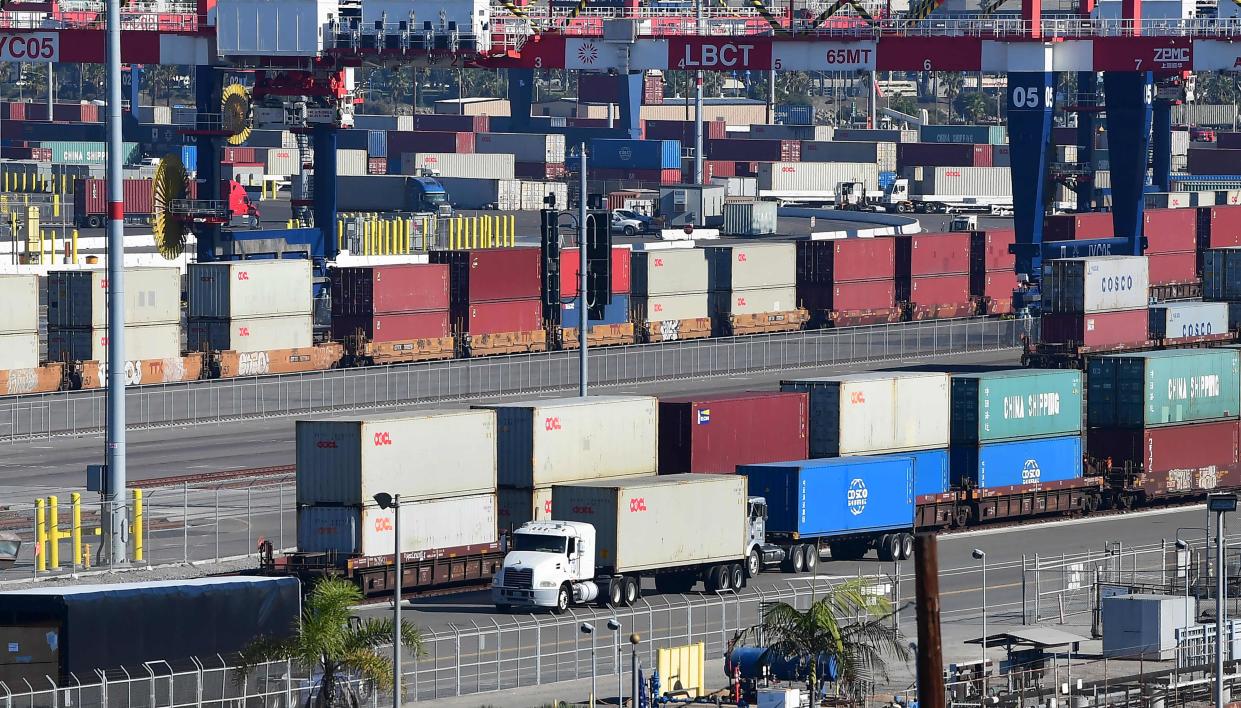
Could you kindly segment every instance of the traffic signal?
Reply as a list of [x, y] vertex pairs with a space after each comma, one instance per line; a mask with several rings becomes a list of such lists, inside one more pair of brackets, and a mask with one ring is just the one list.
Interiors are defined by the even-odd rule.
[[543, 278], [542, 287], [542, 298], [545, 319], [554, 322], [559, 322], [561, 306], [560, 244], [558, 223], [559, 211], [552, 209], [542, 209], [541, 214], [541, 240], [540, 247]]
[[610, 215], [607, 210], [588, 212], [586, 233], [587, 243], [587, 288], [586, 301], [589, 306], [589, 317], [593, 319], [604, 319], [604, 308], [612, 303], [611, 285], [612, 273]]

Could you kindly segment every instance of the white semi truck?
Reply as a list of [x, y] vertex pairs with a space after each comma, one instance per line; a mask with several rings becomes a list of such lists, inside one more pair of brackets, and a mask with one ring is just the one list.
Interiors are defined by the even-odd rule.
[[835, 205], [837, 209], [861, 211], [885, 211], [899, 213], [964, 213], [1004, 215], [1012, 213], [1012, 196], [979, 196], [962, 194], [912, 193], [910, 179], [898, 178], [883, 192], [866, 191], [862, 183], [852, 182], [841, 183], [837, 186]]

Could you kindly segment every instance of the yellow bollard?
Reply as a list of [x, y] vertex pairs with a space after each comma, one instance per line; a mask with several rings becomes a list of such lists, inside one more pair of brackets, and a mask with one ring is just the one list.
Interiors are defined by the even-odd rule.
[[74, 264], [78, 264], [78, 230], [74, 229], [71, 234], [72, 240], [72, 247], [71, 245], [72, 254], [71, 259]]
[[344, 242], [344, 225], [343, 221], [337, 221], [337, 246], [338, 250], [343, 250]]
[[515, 226], [516, 228], [515, 219], [515, 215], [509, 215], [509, 247], [515, 247]]
[[139, 488], [133, 489], [133, 521], [131, 533], [134, 540], [133, 549], [133, 559], [139, 562], [143, 560], [144, 545], [143, 538], [144, 540], [143, 528], [144, 524], [143, 513], [143, 490]]
[[23, 172], [20, 176], [20, 186], [19, 191], [26, 192], [26, 187], [27, 175]]
[[60, 194], [52, 194], [52, 217], [60, 217]]
[[48, 497], [49, 523], [48, 535], [49, 545], [49, 554], [50, 568], [53, 570], [59, 570], [59, 543], [61, 539], [58, 520], [58, 498], [54, 495]]
[[4, 177], [4, 192], [10, 192], [12, 191], [10, 183], [10, 179], [11, 175], [7, 173], [3, 175]]
[[79, 565], [85, 565], [82, 554], [81, 497], [80, 493], [75, 492], [71, 493], [72, 523], [71, 530], [72, 564], [75, 570]]
[[45, 508], [45, 501], [38, 498], [35, 502], [36, 528], [36, 545], [34, 550], [36, 563], [36, 572], [46, 572], [46, 550], [47, 542]]

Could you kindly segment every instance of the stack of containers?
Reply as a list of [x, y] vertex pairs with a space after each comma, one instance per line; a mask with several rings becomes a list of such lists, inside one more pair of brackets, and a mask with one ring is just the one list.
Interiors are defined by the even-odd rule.
[[[389, 173], [397, 172], [408, 175], [431, 175], [449, 177], [475, 177], [484, 176], [495, 179], [515, 179], [515, 162], [512, 154], [462, 154], [443, 152], [432, 152], [400, 153], [390, 144]], [[400, 170], [392, 170], [392, 164], [395, 159], [400, 165]]]
[[948, 374], [933, 372], [873, 372], [781, 381], [781, 391], [809, 394], [809, 456], [813, 458], [859, 455], [897, 454], [910, 456], [914, 461], [914, 492], [916, 497], [941, 495], [948, 491], [949, 381]]
[[1146, 258], [1139, 256], [1102, 256], [1083, 258], [1055, 259], [1044, 262], [1042, 284], [1043, 310], [1041, 336], [1043, 342], [1068, 344], [1085, 349], [1103, 349], [1127, 345], [1139, 345], [1147, 341], [1149, 283]]
[[1241, 324], [1241, 247], [1211, 248], [1202, 252], [1202, 294], [1204, 300], [1227, 303], [1229, 308], [1229, 329], [1237, 329]]
[[1147, 246], [1144, 251], [1148, 261], [1150, 285], [1164, 287], [1197, 284], [1199, 280], [1197, 258], [1197, 210], [1187, 209], [1145, 209], [1143, 219], [1143, 234], [1147, 241]]
[[1000, 315], [1012, 313], [1013, 294], [1018, 285], [1015, 270], [1015, 256], [1009, 249], [1015, 242], [1015, 229], [970, 232], [970, 294], [980, 303], [983, 314]]
[[796, 273], [796, 245], [788, 242], [716, 246], [705, 247], [708, 266], [709, 314], [716, 332], [723, 335], [740, 333], [763, 323], [782, 322], [797, 318], [791, 316], [797, 308]]
[[704, 147], [705, 157], [716, 160], [723, 160], [767, 162], [799, 162], [801, 158], [801, 141], [797, 140], [733, 139], [706, 140]]
[[1049, 215], [1044, 216], [1044, 241], [1066, 241], [1111, 238], [1114, 232], [1111, 212], [1094, 212], [1090, 213]]
[[1108, 468], [1133, 470], [1126, 483], [1148, 499], [1235, 486], [1241, 466], [1241, 432], [1238, 421], [1238, 410], [1241, 406], [1241, 380], [1238, 373], [1238, 351], [1232, 348], [1167, 350], [1090, 358], [1087, 367], [1087, 417], [1090, 427], [1086, 444], [1092, 459], [1106, 461]]
[[1241, 206], [1211, 206], [1196, 209], [1196, 249], [1198, 253], [1198, 273], [1202, 274], [1204, 252], [1209, 249], [1241, 246]]
[[[108, 280], [106, 270], [49, 271], [47, 285], [48, 361], [96, 361], [107, 364], [108, 318], [107, 314]], [[181, 278], [179, 268], [125, 268], [125, 300], [124, 355], [126, 361], [167, 359], [181, 356]]]
[[1196, 302], [1184, 301], [1157, 304], [1150, 307], [1148, 332], [1151, 339], [1172, 342], [1179, 340], [1195, 339], [1229, 334], [1229, 304], [1221, 302]]
[[800, 159], [804, 162], [838, 162], [875, 163], [880, 171], [893, 171], [897, 169], [899, 151], [896, 143], [890, 142], [822, 141], [802, 141], [800, 149]]
[[625, 396], [594, 396], [587, 398], [569, 398], [494, 404], [478, 407], [494, 410], [497, 422], [499, 521], [502, 529], [509, 530], [527, 521], [549, 519], [551, 514], [553, 485], [595, 480], [632, 477], [656, 474], [658, 457], [657, 399], [650, 397]]
[[811, 324], [817, 326], [833, 322], [839, 325], [866, 324], [895, 321], [900, 312], [896, 309], [895, 286], [895, 240], [890, 238], [848, 238], [840, 239], [797, 241], [797, 300], [810, 312]]
[[800, 392], [741, 392], [682, 398], [664, 398], [659, 400], [659, 474], [699, 473], [734, 474], [738, 465], [804, 459], [808, 456], [808, 395]]
[[190, 264], [187, 273], [187, 341], [189, 350], [235, 351], [242, 353], [303, 348], [313, 345], [313, 279], [311, 261], [304, 259], [290, 260], [255, 260]]
[[0, 276], [0, 371], [36, 368], [40, 362], [38, 276], [34, 275], [5, 274]]
[[477, 153], [497, 153], [512, 154], [515, 159], [515, 173], [517, 177], [542, 180], [563, 178], [566, 172], [565, 161], [566, 149], [564, 136], [557, 134], [531, 133], [482, 133], [475, 136], [474, 149]]
[[677, 140], [651, 140], [605, 139], [596, 138], [589, 141], [589, 166], [592, 178], [634, 180], [664, 184], [675, 184], [681, 181], [681, 142]]
[[953, 375], [951, 386], [951, 469], [953, 486], [959, 489], [989, 490], [1020, 485], [1070, 484], [1082, 478], [1082, 373], [1076, 370], [1050, 370], [1020, 369]]
[[660, 341], [706, 337], [711, 335], [711, 326], [708, 287], [708, 267], [705, 250], [699, 249], [661, 249], [657, 250], [634, 250], [631, 263], [632, 293], [631, 298], [634, 320], [643, 330], [643, 336], [648, 341]]
[[450, 340], [428, 343], [434, 348], [451, 352], [451, 322], [449, 312], [449, 267], [443, 264], [394, 264], [392, 265], [334, 268], [330, 271], [332, 334], [334, 341], [345, 341], [351, 337], [359, 337], [385, 351], [404, 348], [421, 340]]
[[970, 294], [970, 253], [971, 233], [963, 231], [900, 236], [896, 237], [896, 299], [908, 304], [913, 319], [946, 318], [965, 316], [973, 313], [974, 306]]
[[400, 496], [401, 552], [444, 556], [472, 554], [497, 544], [496, 453], [497, 426], [494, 412], [481, 410], [427, 411], [383, 416], [296, 421], [296, 484], [299, 551], [332, 553], [344, 558], [385, 556], [394, 554], [394, 509], [379, 509], [372, 496], [381, 492]]
[[[612, 302], [604, 308], [603, 319], [591, 319], [590, 337], [587, 343], [616, 344], [627, 338], [628, 343], [632, 343], [634, 332], [632, 323], [630, 294], [631, 286], [631, 249], [621, 245], [612, 249], [611, 268], [611, 288]], [[578, 344], [580, 268], [580, 249], [562, 249], [560, 264], [560, 291], [561, 305], [560, 320], [564, 345], [568, 348], [576, 348]]]
[[514, 248], [510, 249], [482, 249], [455, 251], [433, 251], [430, 255], [431, 262], [448, 266], [450, 287], [449, 308], [454, 327], [471, 347], [482, 343], [482, 338], [500, 335], [543, 331], [541, 289], [541, 256], [538, 248]]

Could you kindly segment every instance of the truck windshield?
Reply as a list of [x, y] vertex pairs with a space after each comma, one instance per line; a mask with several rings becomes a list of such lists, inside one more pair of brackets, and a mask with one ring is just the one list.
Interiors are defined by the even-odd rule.
[[447, 195], [442, 192], [433, 192], [424, 194], [424, 200], [427, 205], [438, 208], [438, 207], [447, 203]]
[[565, 537], [539, 534], [515, 533], [511, 550], [517, 551], [540, 552], [562, 554], [566, 552], [566, 541]]

